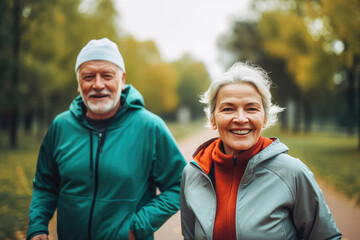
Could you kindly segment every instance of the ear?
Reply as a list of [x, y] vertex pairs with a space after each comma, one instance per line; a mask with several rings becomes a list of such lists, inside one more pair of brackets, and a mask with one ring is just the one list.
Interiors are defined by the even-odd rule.
[[265, 128], [267, 124], [267, 118], [265, 117], [264, 119], [263, 128]]
[[126, 72], [123, 72], [121, 80], [122, 90], [126, 89], [125, 88], [126, 74]]
[[211, 127], [214, 131], [215, 130], [217, 129], [216, 122], [214, 117], [213, 116], [210, 120]]
[[80, 87], [78, 85], [77, 91], [80, 95]]

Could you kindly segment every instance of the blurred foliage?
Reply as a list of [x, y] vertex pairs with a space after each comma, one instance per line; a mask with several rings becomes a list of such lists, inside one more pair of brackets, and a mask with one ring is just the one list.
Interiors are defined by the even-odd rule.
[[[320, 123], [326, 122], [348, 127], [348, 133], [354, 133], [355, 122], [359, 122], [360, 108], [360, 52], [359, 48], [360, 34], [360, 2], [355, 0], [315, 0], [311, 1], [295, 0], [251, 0], [253, 10], [257, 17], [251, 21], [237, 20], [233, 22], [231, 31], [219, 39], [219, 46], [231, 55], [233, 60], [249, 60], [262, 66], [269, 74], [276, 86], [273, 90], [276, 102], [285, 107], [292, 101], [295, 108], [292, 113], [281, 114], [281, 124], [286, 130], [291, 124], [297, 133], [303, 125], [305, 132], [310, 132], [313, 121]], [[287, 118], [288, 114], [293, 114], [293, 123], [289, 123]]]
[[[34, 123], [42, 125], [41, 129], [47, 126], [58, 113], [67, 110], [72, 100], [77, 94], [77, 84], [74, 69], [76, 57], [80, 50], [90, 39], [107, 37], [117, 43], [124, 58], [127, 75], [127, 83], [135, 86], [144, 96], [146, 107], [157, 114], [164, 115], [175, 114], [179, 105], [179, 99], [189, 98], [189, 92], [182, 91], [184, 84], [190, 89], [194, 87], [185, 82], [192, 81], [196, 90], [190, 92], [199, 93], [199, 83], [202, 91], [208, 84], [208, 75], [203, 63], [190, 62], [200, 66], [179, 69], [177, 64], [164, 62], [153, 41], [138, 41], [121, 30], [117, 21], [121, 21], [121, 16], [119, 17], [112, 0], [14, 0], [5, 0], [0, 3], [0, 82], [2, 87], [0, 91], [0, 125], [3, 130], [7, 130], [12, 122], [22, 123], [29, 132]], [[19, 62], [15, 66], [14, 39], [20, 39], [19, 54]], [[20, 29], [18, 33], [14, 31], [16, 11], [20, 13], [19, 20]], [[11, 116], [13, 109], [20, 114], [19, 118]], [[11, 70], [14, 66], [17, 70], [18, 78]], [[13, 84], [13, 78], [17, 79], [18, 84]], [[192, 107], [192, 103], [186, 102], [187, 106]], [[195, 95], [190, 99], [196, 99]]]
[[174, 111], [177, 106], [178, 98], [176, 91], [178, 84], [178, 76], [173, 66], [170, 64], [163, 61], [157, 48], [153, 41], [139, 42], [131, 37], [127, 37], [120, 40], [118, 45], [124, 58], [127, 77], [126, 82], [136, 87], [142, 94], [144, 98], [146, 106], [148, 109], [158, 114]]
[[193, 118], [199, 118], [204, 116], [203, 107], [199, 102], [199, 96], [207, 89], [210, 84], [210, 77], [205, 67], [204, 63], [195, 60], [189, 54], [185, 54], [182, 58], [175, 62], [173, 62], [179, 74], [180, 79], [180, 83], [178, 89], [178, 95], [182, 97], [179, 100], [179, 107], [187, 107], [190, 111]]

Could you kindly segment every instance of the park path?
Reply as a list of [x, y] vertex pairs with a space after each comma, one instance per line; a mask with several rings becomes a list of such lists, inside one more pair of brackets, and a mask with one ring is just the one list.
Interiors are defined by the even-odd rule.
[[[317, 180], [323, 192], [326, 201], [333, 215], [337, 225], [343, 236], [343, 240], [360, 240], [360, 207], [357, 206], [351, 201], [346, 198], [341, 194], [318, 179]], [[209, 129], [205, 129], [195, 133], [190, 136], [180, 140], [178, 143], [181, 150], [187, 161], [190, 161], [192, 154], [200, 144], [209, 139], [216, 136], [216, 133]], [[155, 234], [155, 240], [179, 240], [183, 239], [181, 233], [180, 212], [171, 217]], [[51, 221], [49, 228], [50, 232], [50, 240], [56, 240], [56, 226], [55, 221]]]
[[[354, 202], [349, 200], [340, 193], [336, 191], [325, 183], [317, 178], [317, 181], [323, 192], [324, 197], [332, 213], [338, 228], [343, 233], [343, 240], [360, 240], [360, 207], [356, 206]], [[211, 138], [216, 136], [216, 133], [209, 129], [205, 129], [183, 139], [178, 142], [180, 148], [187, 161], [190, 161], [192, 154], [200, 144]], [[155, 234], [155, 240], [179, 240], [183, 239], [181, 233], [180, 213], [178, 212], [163, 225]]]

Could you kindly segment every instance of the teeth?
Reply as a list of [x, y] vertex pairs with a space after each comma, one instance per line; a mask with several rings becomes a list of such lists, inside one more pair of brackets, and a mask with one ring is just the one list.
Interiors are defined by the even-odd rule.
[[242, 135], [247, 134], [252, 130], [231, 130], [232, 133]]

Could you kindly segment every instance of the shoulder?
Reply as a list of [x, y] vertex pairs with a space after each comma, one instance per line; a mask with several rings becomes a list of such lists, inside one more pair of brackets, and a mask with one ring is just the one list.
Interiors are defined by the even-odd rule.
[[151, 124], [157, 125], [161, 125], [165, 124], [162, 118], [150, 111], [145, 108], [141, 108], [143, 109], [139, 109], [138, 113], [143, 117], [143, 120]]
[[314, 176], [310, 169], [299, 159], [291, 156], [285, 153], [282, 153], [263, 164], [262, 166], [275, 175], [285, 184], [286, 184], [291, 191], [292, 191], [295, 196], [299, 189], [307, 188], [310, 186], [315, 186], [316, 184]]
[[194, 166], [191, 165], [195, 163], [191, 162], [190, 163], [186, 163], [188, 164], [184, 167], [183, 171], [183, 175], [187, 176], [188, 175], [192, 175], [192, 172], [193, 174], [196, 170], [195, 171]]
[[285, 153], [282, 153], [265, 162], [262, 166], [270, 171], [271, 171], [280, 177], [284, 179], [292, 179], [300, 177], [301, 175], [308, 174], [312, 174], [309, 168], [299, 159], [291, 156]]
[[[183, 181], [183, 182], [188, 184], [195, 181], [200, 178], [202, 174], [199, 172], [201, 171], [200, 168], [195, 161], [191, 161], [193, 162], [186, 163], [188, 164], [184, 167], [182, 175]], [[198, 168], [200, 169], [195, 169]]]
[[67, 111], [65, 111], [57, 115], [53, 120], [52, 124], [57, 124], [55, 125], [66, 123], [64, 122], [68, 122], [68, 121], [73, 119], [74, 118], [72, 114], [68, 109]]
[[286, 153], [282, 153], [274, 157], [269, 161], [265, 162], [263, 166], [264, 166], [275, 172], [282, 170], [289, 171], [293, 172], [293, 171], [297, 172], [298, 170], [303, 168], [307, 166], [301, 161], [301, 160], [290, 155]]
[[69, 134], [73, 134], [75, 129], [73, 128], [78, 129], [82, 128], [81, 124], [77, 118], [70, 112], [72, 111], [67, 110], [57, 115], [52, 121], [48, 130], [48, 134], [64, 135]]
[[170, 133], [168, 127], [163, 119], [157, 115], [144, 108], [143, 108], [136, 111], [137, 117], [136, 115], [136, 120], [133, 120], [138, 122], [137, 126], [142, 126], [143, 128], [152, 129], [156, 132], [161, 134], [162, 133]]
[[142, 124], [155, 126], [158, 125], [163, 125], [164, 123], [163, 119], [145, 108], [141, 107], [142, 108], [129, 108], [127, 109], [125, 114], [121, 114], [119, 117], [119, 121], [124, 120], [124, 116], [126, 120], [127, 121], [131, 121], [135, 123], [141, 122]]
[[261, 166], [277, 174], [283, 175], [290, 174], [298, 174], [304, 171], [309, 171], [308, 167], [299, 159], [290, 155], [287, 153], [289, 149], [288, 147], [277, 139], [270, 145], [266, 148], [259, 154], [261, 159], [265, 159], [265, 161], [262, 161]]

